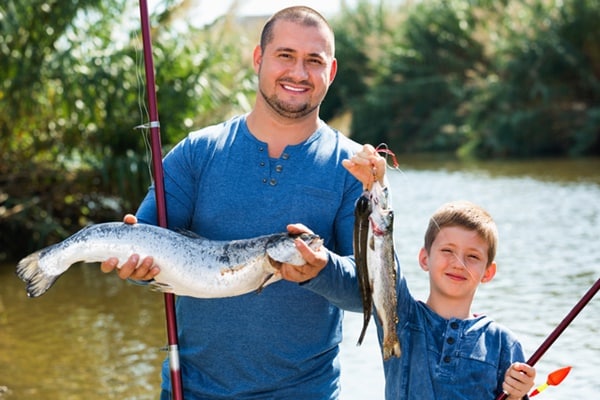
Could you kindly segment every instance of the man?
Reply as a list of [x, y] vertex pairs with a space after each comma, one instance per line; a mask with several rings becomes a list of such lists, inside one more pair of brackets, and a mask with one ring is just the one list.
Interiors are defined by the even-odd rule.
[[[168, 224], [170, 229], [186, 229], [213, 240], [241, 239], [283, 231], [300, 232], [308, 227], [324, 239], [324, 247], [315, 252], [298, 241], [298, 247], [308, 264], [301, 267], [283, 265], [281, 272], [285, 280], [264, 288], [263, 292], [222, 299], [200, 299], [177, 296], [176, 305], [183, 386], [185, 399], [336, 399], [340, 393], [338, 347], [341, 340], [342, 308], [362, 311], [353, 264], [340, 256], [352, 254], [353, 205], [362, 192], [362, 185], [340, 165], [361, 147], [327, 125], [318, 116], [320, 105], [336, 74], [337, 64], [334, 54], [334, 35], [328, 23], [319, 13], [308, 7], [290, 7], [277, 12], [265, 23], [260, 41], [253, 54], [253, 65], [259, 79], [256, 103], [252, 112], [190, 134], [165, 157], [164, 168]], [[150, 257], [140, 261], [136, 254], [120, 267], [118, 274], [122, 279], [150, 280], [161, 270]], [[140, 222], [156, 224], [156, 206], [152, 187], [136, 214]], [[167, 359], [163, 366], [162, 400], [170, 398], [169, 368]], [[110, 272], [117, 267], [118, 260], [110, 259], [101, 264], [103, 272]], [[304, 224], [288, 225], [291, 221]]]

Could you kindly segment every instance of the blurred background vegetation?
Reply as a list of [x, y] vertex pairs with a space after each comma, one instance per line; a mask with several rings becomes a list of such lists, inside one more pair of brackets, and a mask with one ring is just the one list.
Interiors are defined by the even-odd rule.
[[[339, 72], [322, 107], [322, 117], [359, 142], [386, 143], [396, 154], [441, 153], [463, 158], [599, 157], [600, 149], [600, 0], [434, 0], [394, 3], [363, 0], [330, 18], [335, 31]], [[89, 223], [121, 219], [125, 212], [133, 212], [150, 184], [148, 131], [134, 128], [147, 123], [145, 81], [137, 2], [118, 0], [4, 0], [0, 7], [0, 261], [14, 259], [65, 237]], [[251, 109], [256, 83], [250, 57], [265, 18], [238, 19], [234, 11], [203, 27], [192, 26], [187, 16], [194, 0], [162, 0], [153, 11], [151, 20], [159, 115], [164, 153], [190, 131]]]

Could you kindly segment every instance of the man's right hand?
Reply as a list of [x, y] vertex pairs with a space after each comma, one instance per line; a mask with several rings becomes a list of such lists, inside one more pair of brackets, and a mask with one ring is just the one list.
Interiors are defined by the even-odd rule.
[[[158, 267], [154, 265], [154, 261], [151, 256], [144, 258], [140, 263], [140, 258], [138, 254], [132, 254], [125, 263], [123, 263], [119, 268], [118, 263], [119, 261], [117, 257], [112, 257], [102, 262], [100, 267], [103, 273], [109, 273], [116, 269], [118, 276], [122, 279], [130, 279], [143, 281], [152, 279], [161, 271]], [[132, 214], [127, 214], [122, 221], [127, 224], [133, 224], [137, 223], [137, 218]]]

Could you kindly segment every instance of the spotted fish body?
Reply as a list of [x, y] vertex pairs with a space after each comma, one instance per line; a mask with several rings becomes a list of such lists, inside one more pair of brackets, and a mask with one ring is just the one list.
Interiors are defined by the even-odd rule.
[[[369, 203], [367, 208], [368, 214], [368, 225], [366, 229], [366, 245], [355, 243], [355, 249], [359, 249], [355, 256], [365, 315], [363, 327], [359, 341], [361, 342], [368, 324], [372, 305], [383, 331], [382, 348], [384, 361], [393, 356], [400, 357], [401, 350], [396, 328], [398, 322], [397, 309], [397, 296], [396, 285], [398, 273], [394, 249], [393, 228], [394, 216], [387, 190], [379, 182], [375, 182], [369, 192], [363, 193], [356, 207], [364, 208], [364, 199], [368, 197]], [[355, 232], [355, 240], [365, 240], [364, 215], [365, 211], [359, 212], [355, 209], [355, 215], [362, 215], [361, 220], [354, 223], [356, 230], [359, 226], [362, 230], [360, 234]]]
[[64, 272], [77, 262], [101, 262], [112, 257], [119, 258], [119, 266], [133, 254], [139, 254], [141, 258], [152, 256], [160, 271], [149, 284], [153, 289], [178, 295], [205, 298], [231, 297], [260, 290], [264, 287], [281, 279], [278, 270], [282, 263], [301, 265], [306, 264], [294, 244], [295, 237], [299, 237], [315, 250], [323, 243], [317, 235], [310, 234], [294, 235], [282, 233], [232, 241], [216, 241], [180, 233], [152, 225], [139, 223], [131, 225], [118, 222], [91, 225], [81, 230], [63, 241], [40, 250], [22, 259], [17, 266], [16, 273], [27, 285], [27, 294], [31, 297], [37, 297], [45, 293]]

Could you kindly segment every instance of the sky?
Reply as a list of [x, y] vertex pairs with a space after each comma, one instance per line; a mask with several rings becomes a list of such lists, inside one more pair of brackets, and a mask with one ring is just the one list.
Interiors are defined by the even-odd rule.
[[[246, 0], [237, 1], [240, 15], [246, 15], [250, 16], [257, 15], [270, 15], [282, 8], [295, 5], [303, 5], [311, 7], [327, 17], [334, 15], [340, 10], [340, 6], [343, 0]], [[197, 0], [198, 4], [197, 11], [197, 16], [201, 19], [202, 23], [210, 23], [216, 18], [226, 13], [233, 4], [235, 0]], [[358, 2], [355, 0], [345, 0], [347, 5], [352, 7]]]

